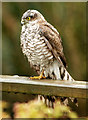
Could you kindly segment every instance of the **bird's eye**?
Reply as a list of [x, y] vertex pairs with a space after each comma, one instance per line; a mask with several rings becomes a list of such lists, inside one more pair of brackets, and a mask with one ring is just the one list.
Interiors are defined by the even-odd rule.
[[27, 16], [27, 20], [30, 20], [32, 18], [28, 17]]

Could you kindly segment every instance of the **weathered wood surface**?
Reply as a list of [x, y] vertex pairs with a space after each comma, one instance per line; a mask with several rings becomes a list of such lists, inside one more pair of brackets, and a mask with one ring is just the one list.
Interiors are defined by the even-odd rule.
[[49, 95], [62, 96], [69, 97], [84, 98], [88, 98], [88, 91], [87, 93], [88, 87], [88, 82], [81, 81], [77, 81], [71, 82], [66, 81], [50, 80], [42, 79], [44, 80], [31, 80], [27, 77], [16, 76], [12, 76], [0, 75], [0, 82], [1, 84], [0, 91], [9, 92], [21, 93], [34, 94]]

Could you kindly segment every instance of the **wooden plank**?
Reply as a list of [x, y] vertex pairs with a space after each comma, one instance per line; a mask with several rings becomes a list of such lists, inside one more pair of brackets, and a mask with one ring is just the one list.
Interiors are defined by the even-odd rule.
[[0, 83], [2, 83], [2, 87], [0, 87], [0, 91], [9, 92], [16, 92], [21, 93], [34, 94], [49, 95], [62, 96], [69, 97], [84, 98], [88, 98], [88, 91], [87, 93], [88, 87], [88, 82], [80, 81], [69, 82], [67, 81], [51, 80], [44, 79], [42, 80], [31, 80], [27, 77], [15, 76], [10, 76], [0, 75]]

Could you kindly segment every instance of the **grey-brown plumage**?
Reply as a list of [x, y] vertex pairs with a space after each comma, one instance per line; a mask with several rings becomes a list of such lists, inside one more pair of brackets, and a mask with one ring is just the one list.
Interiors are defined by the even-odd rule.
[[60, 80], [66, 80], [73, 81], [73, 79], [67, 71], [66, 68], [66, 60], [63, 51], [62, 41], [58, 31], [50, 24], [48, 23], [42, 15], [42, 14], [35, 10], [27, 10], [23, 15], [21, 21], [22, 26], [21, 35], [21, 45], [23, 53], [27, 56], [28, 60], [28, 61], [30, 64], [38, 73], [39, 75], [42, 71], [43, 69], [44, 73], [43, 73], [46, 78], [48, 78]]

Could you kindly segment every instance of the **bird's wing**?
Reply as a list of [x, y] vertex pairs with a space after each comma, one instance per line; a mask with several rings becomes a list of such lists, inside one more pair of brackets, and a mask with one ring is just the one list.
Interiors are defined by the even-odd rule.
[[46, 38], [45, 41], [48, 47], [52, 52], [55, 58], [66, 67], [66, 59], [63, 52], [62, 41], [60, 36], [56, 29], [50, 24], [48, 23], [43, 23], [45, 24], [41, 24], [40, 27], [40, 34]]

